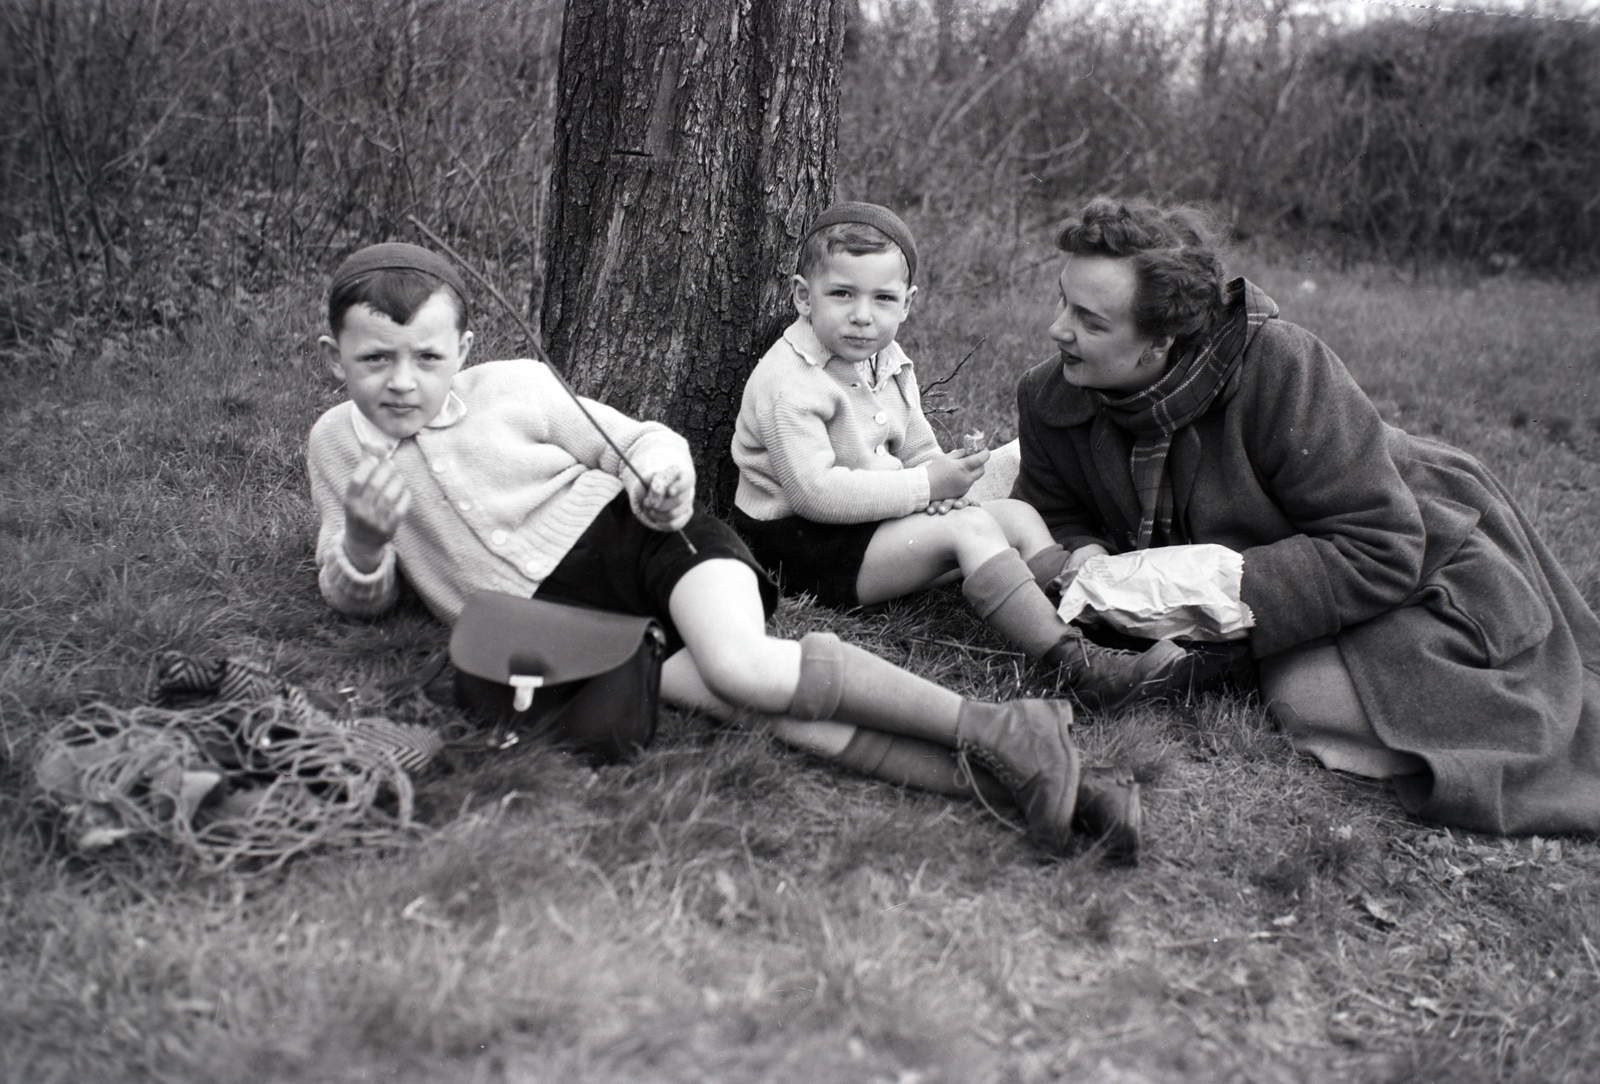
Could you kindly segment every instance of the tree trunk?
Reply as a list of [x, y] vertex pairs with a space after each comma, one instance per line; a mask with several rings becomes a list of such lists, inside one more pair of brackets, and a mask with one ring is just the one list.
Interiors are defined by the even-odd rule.
[[791, 309], [788, 282], [802, 229], [832, 199], [839, 96], [838, 71], [847, 6], [844, 0], [567, 0], [562, 40], [542, 319], [545, 349], [580, 391], [637, 417], [661, 421], [685, 435], [694, 451], [702, 499], [716, 511], [729, 509], [736, 478], [728, 450], [745, 379]]

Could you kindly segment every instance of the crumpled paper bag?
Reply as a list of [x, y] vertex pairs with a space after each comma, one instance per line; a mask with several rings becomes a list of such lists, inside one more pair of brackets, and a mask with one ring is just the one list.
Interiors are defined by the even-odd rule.
[[1087, 560], [1063, 592], [1059, 612], [1069, 622], [1092, 610], [1093, 616], [1120, 631], [1148, 639], [1179, 638], [1209, 642], [1243, 640], [1255, 622], [1249, 607], [1241, 601], [1242, 555], [1221, 545], [1202, 544], [1164, 547], [1115, 555], [1096, 555]]

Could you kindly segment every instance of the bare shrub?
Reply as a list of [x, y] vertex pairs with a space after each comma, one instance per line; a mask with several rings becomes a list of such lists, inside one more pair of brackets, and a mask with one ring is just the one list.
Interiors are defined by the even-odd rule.
[[552, 2], [468, 6], [433, 0], [318, 5], [265, 0], [223, 5], [189, 0], [2, 0], [0, 18], [0, 182], [11, 195], [0, 209], [0, 260], [8, 280], [0, 314], [0, 341], [24, 339], [73, 311], [168, 323], [183, 317], [192, 290], [269, 282], [325, 264], [354, 243], [403, 234], [406, 214], [418, 214], [496, 265], [534, 264], [546, 179], [559, 8]]

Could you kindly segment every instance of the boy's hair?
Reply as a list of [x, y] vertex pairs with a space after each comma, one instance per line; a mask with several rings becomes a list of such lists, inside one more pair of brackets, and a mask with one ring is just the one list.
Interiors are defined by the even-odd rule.
[[436, 293], [443, 293], [452, 300], [457, 312], [457, 331], [465, 331], [468, 324], [466, 301], [453, 287], [424, 272], [406, 269], [375, 271], [340, 284], [330, 292], [328, 303], [328, 320], [335, 338], [341, 333], [344, 316], [353, 306], [365, 304], [401, 325], [408, 324], [417, 311]]
[[331, 278], [328, 306], [329, 324], [335, 336], [341, 333], [344, 316], [353, 305], [365, 304], [402, 325], [407, 324], [427, 300], [442, 290], [451, 298], [456, 309], [458, 331], [465, 331], [468, 324], [468, 306], [466, 286], [454, 266], [440, 255], [416, 245], [400, 242], [390, 242], [365, 247], [345, 259]]
[[886, 251], [891, 245], [897, 248], [904, 262], [908, 287], [914, 280], [918, 261], [916, 245], [906, 224], [889, 209], [876, 204], [848, 201], [835, 204], [818, 216], [811, 225], [799, 252], [797, 273], [807, 277], [835, 253], [844, 251], [857, 256]]
[[[891, 248], [899, 249], [892, 239], [875, 227], [861, 223], [849, 222], [825, 227], [809, 236], [802, 247], [799, 258], [798, 273], [805, 278], [826, 262], [829, 257], [841, 251], [857, 256], [887, 251]], [[907, 262], [907, 282], [910, 280], [909, 262]]]

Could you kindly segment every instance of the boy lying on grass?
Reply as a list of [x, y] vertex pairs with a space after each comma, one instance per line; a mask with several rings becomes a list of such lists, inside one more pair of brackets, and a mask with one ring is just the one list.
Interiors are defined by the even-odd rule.
[[[1067, 842], [1076, 816], [1090, 831], [1119, 831], [1109, 846], [1128, 853], [1137, 847], [1138, 793], [1114, 771], [1080, 772], [1068, 704], [1035, 699], [996, 704], [969, 701], [822, 632], [795, 642], [769, 637], [764, 626], [777, 594], [739, 537], [721, 521], [693, 511], [694, 471], [685, 440], [660, 424], [635, 421], [596, 401], [584, 403], [640, 473], [631, 473], [542, 362], [498, 361], [463, 369], [471, 345], [465, 284], [447, 260], [415, 245], [385, 243], [356, 252], [334, 273], [328, 303], [330, 333], [320, 340], [331, 369], [345, 384], [351, 400], [324, 413], [309, 435], [308, 464], [321, 522], [317, 551], [320, 590], [335, 610], [375, 616], [395, 604], [402, 571], [434, 614], [452, 623], [471, 593], [490, 590], [657, 618], [669, 639], [661, 692], [669, 703], [730, 719], [738, 708], [784, 717], [773, 722], [781, 735], [828, 719], [860, 729], [833, 754], [859, 770], [945, 793], [1015, 801], [1040, 841], [1056, 850]], [[989, 769], [967, 771], [956, 750]]]
[[1187, 688], [1193, 676], [1192, 660], [1172, 641], [1160, 640], [1141, 653], [1104, 648], [1061, 619], [1043, 590], [1067, 570], [1069, 558], [1032, 506], [1012, 498], [971, 503], [964, 496], [983, 473], [988, 452], [958, 448], [944, 454], [922, 411], [912, 363], [894, 340], [916, 294], [917, 249], [906, 225], [879, 205], [847, 202], [830, 207], [813, 222], [800, 251], [792, 292], [798, 318], [762, 358], [746, 384], [731, 451], [740, 471], [734, 520], [760, 561], [779, 573], [786, 590], [809, 592], [825, 605], [843, 609], [893, 599], [960, 575], [964, 595], [978, 615], [1037, 662], [1061, 667], [1075, 694], [1088, 705], [1109, 708]]

